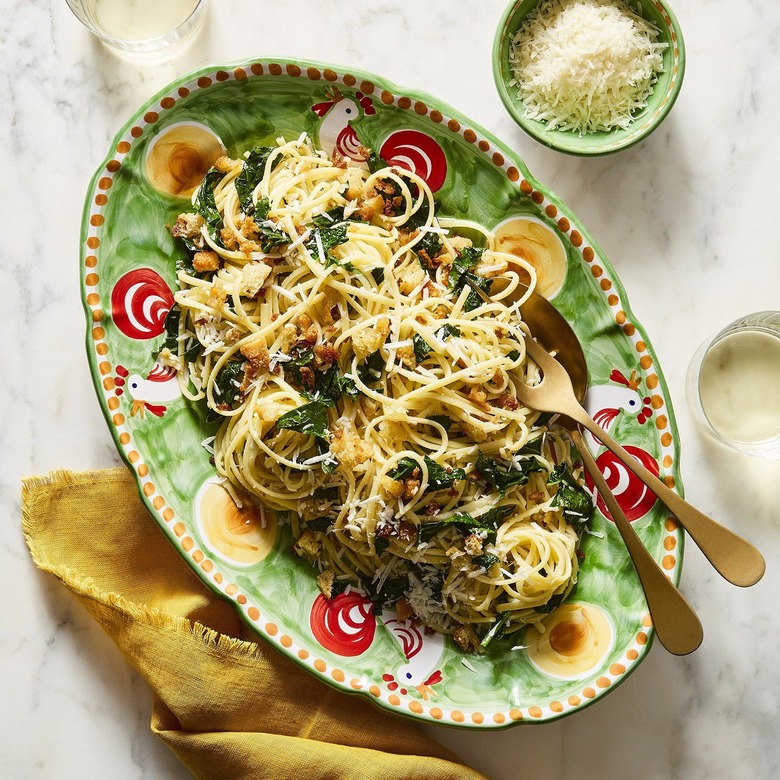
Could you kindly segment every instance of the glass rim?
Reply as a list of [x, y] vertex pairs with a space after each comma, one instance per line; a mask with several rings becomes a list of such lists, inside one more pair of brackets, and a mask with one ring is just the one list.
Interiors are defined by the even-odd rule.
[[204, 7], [206, 0], [197, 0], [192, 10], [187, 17], [165, 33], [147, 38], [130, 39], [113, 36], [104, 31], [85, 13], [83, 0], [66, 0], [67, 5], [80, 22], [93, 34], [98, 38], [108, 44], [126, 51], [138, 53], [151, 52], [155, 51], [154, 44], [161, 43], [191, 23], [193, 19]]

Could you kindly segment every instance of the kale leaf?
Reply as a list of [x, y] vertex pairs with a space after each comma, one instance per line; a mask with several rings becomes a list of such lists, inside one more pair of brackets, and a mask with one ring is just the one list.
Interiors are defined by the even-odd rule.
[[440, 237], [436, 232], [426, 231], [423, 236], [412, 248], [417, 255], [421, 263], [426, 270], [434, 270], [430, 261], [442, 250], [442, 243]]
[[455, 481], [466, 479], [465, 471], [461, 468], [453, 469], [447, 469], [441, 466], [427, 456], [424, 456], [424, 461], [428, 470], [428, 490], [437, 490], [451, 487]]
[[306, 528], [315, 531], [327, 532], [332, 527], [334, 520], [334, 518], [326, 516], [321, 516], [308, 521], [306, 521]]
[[496, 530], [503, 520], [513, 511], [511, 507], [496, 507], [475, 518], [467, 513], [458, 513], [447, 519], [425, 523], [420, 528], [418, 534], [418, 543], [427, 542], [446, 528], [454, 525], [462, 534], [467, 535], [476, 531], [482, 531], [486, 532], [485, 540], [489, 543], [496, 543]]
[[492, 641], [503, 636], [505, 626], [510, 614], [509, 612], [503, 612], [494, 622], [483, 638], [480, 644], [482, 648], [487, 648]]
[[497, 490], [502, 497], [513, 485], [527, 485], [530, 473], [544, 470], [541, 464], [537, 458], [530, 458], [521, 462], [520, 468], [508, 468], [497, 461], [484, 455], [480, 451], [475, 468], [476, 472], [490, 485]]
[[375, 173], [381, 169], [389, 167], [387, 161], [380, 156], [378, 152], [372, 150], [366, 162], [368, 166], [370, 173]]
[[[165, 339], [161, 346], [157, 354], [161, 351], [167, 348], [173, 355], [178, 355], [179, 345], [179, 329], [181, 314], [179, 306], [175, 303], [167, 314], [165, 319], [164, 326]], [[195, 360], [203, 349], [201, 344], [195, 337], [190, 337], [186, 342], [183, 354], [183, 358], [185, 362], [191, 362]]]
[[290, 238], [288, 234], [283, 231], [278, 230], [265, 223], [261, 223], [257, 227], [259, 235], [257, 239], [262, 251], [266, 253], [270, 253], [277, 247], [290, 243]]
[[567, 463], [562, 463], [557, 465], [547, 480], [548, 484], [558, 484], [558, 490], [550, 506], [560, 507], [566, 520], [573, 525], [582, 527], [590, 521], [594, 513], [594, 506], [590, 495], [574, 478]]
[[415, 358], [418, 363], [422, 362], [432, 349], [431, 347], [420, 334], [415, 333], [412, 339]]
[[334, 406], [343, 393], [354, 400], [359, 393], [353, 380], [340, 374], [337, 364], [334, 363], [327, 371], [322, 372], [318, 371], [314, 372], [315, 380], [314, 392], [303, 390], [303, 395], [312, 400], [321, 400], [330, 406]]
[[292, 383], [298, 387], [305, 387], [300, 368], [308, 367], [313, 362], [314, 354], [311, 349], [301, 350], [292, 360], [284, 363], [284, 368], [285, 378], [289, 378]]
[[408, 457], [402, 457], [395, 468], [388, 473], [389, 477], [395, 480], [402, 481], [412, 476], [415, 469], [419, 467], [418, 463], [415, 459]]
[[370, 272], [372, 277], [377, 285], [381, 284], [383, 282], [385, 275], [385, 268], [382, 266], [373, 268]]
[[[429, 221], [430, 211], [430, 203], [426, 197], [419, 207], [416, 212], [412, 213], [406, 222], [401, 227], [411, 230], [427, 225]], [[434, 210], [436, 206], [434, 203]]]
[[472, 563], [487, 572], [493, 565], [499, 562], [499, 558], [495, 555], [490, 553], [485, 553], [483, 554], [472, 558]]
[[[451, 487], [455, 481], [465, 479], [466, 475], [464, 469], [446, 469], [427, 456], [423, 459], [428, 471], [428, 479], [427, 490], [438, 490]], [[393, 479], [402, 481], [411, 477], [419, 465], [415, 459], [408, 457], [399, 458], [397, 467], [387, 474]]]
[[309, 224], [316, 228], [327, 228], [339, 223], [344, 222], [344, 206], [336, 206], [331, 209], [315, 216]]
[[224, 174], [212, 168], [206, 174], [199, 188], [194, 204], [196, 210], [203, 218], [207, 226], [209, 234], [213, 240], [217, 241], [221, 246], [221, 240], [219, 236], [219, 231], [223, 225], [222, 218], [217, 208], [214, 188], [224, 179]]
[[[318, 455], [328, 454], [331, 456], [319, 464], [323, 473], [330, 474], [334, 472], [338, 465], [338, 461], [334, 455], [330, 451], [328, 441], [321, 438], [315, 438], [315, 445]], [[318, 493], [315, 490], [315, 495]]]
[[439, 423], [445, 430], [445, 431], [449, 431], [453, 423], [452, 419], [445, 415], [429, 415], [428, 420]]
[[276, 427], [296, 431], [300, 433], [312, 435], [321, 439], [328, 439], [328, 425], [327, 410], [331, 404], [321, 400], [314, 400], [282, 415], [276, 422]]
[[547, 614], [551, 612], [561, 604], [565, 597], [562, 593], [551, 597], [546, 604], [535, 607], [535, 612]]
[[[274, 148], [261, 146], [253, 149], [245, 160], [242, 170], [234, 181], [241, 211], [248, 216], [255, 215], [262, 219], [267, 217], [269, 204], [266, 198], [262, 207], [259, 201], [256, 208], [252, 200], [252, 194], [264, 175], [266, 164]], [[272, 170], [281, 159], [281, 156], [277, 156], [272, 165]]]
[[[430, 345], [416, 332], [412, 338], [415, 357], [418, 363], [422, 362], [432, 349]], [[459, 327], [450, 324], [446, 324], [433, 333], [439, 340], [444, 340], [450, 336], [459, 336], [461, 333]]]
[[[478, 275], [472, 272], [479, 262], [484, 252], [482, 248], [468, 246], [462, 248], [453, 262], [450, 272], [449, 282], [451, 289], [458, 294], [467, 284], [471, 287], [476, 286], [489, 296], [492, 286], [492, 280]], [[465, 311], [471, 311], [482, 305], [483, 301], [475, 289], [471, 289], [464, 305]]]
[[340, 489], [338, 485], [328, 487], [322, 486], [316, 489], [315, 490], [312, 497], [326, 501], [334, 502], [340, 500]]
[[449, 281], [451, 289], [459, 289], [463, 287], [462, 279], [463, 275], [469, 272], [478, 265], [484, 251], [484, 249], [471, 246], [467, 246], [462, 248], [454, 259], [450, 272]]
[[364, 362], [357, 367], [358, 377], [362, 383], [369, 386], [375, 383], [381, 378], [382, 370], [386, 362], [378, 350], [368, 356]]
[[[245, 361], [241, 360], [228, 362], [220, 371], [215, 381], [214, 388], [214, 400], [221, 408], [228, 409], [232, 408], [241, 395], [240, 386], [242, 382]], [[209, 407], [207, 414], [207, 422], [215, 422], [222, 417]]]
[[[489, 296], [492, 288], [492, 279], [469, 273], [467, 273], [461, 278], [470, 282], [470, 286], [473, 285], [477, 287]], [[464, 303], [464, 309], [468, 312], [473, 310], [483, 305], [483, 300], [477, 291], [472, 288]]]
[[178, 341], [180, 318], [181, 312], [179, 306], [175, 304], [171, 307], [166, 316], [164, 324], [165, 340], [160, 349], [166, 348], [176, 355], [178, 351]]
[[[329, 250], [347, 241], [348, 222], [329, 227], [316, 228], [304, 246], [310, 253], [327, 267], [333, 265], [342, 265], [339, 259]], [[344, 266], [354, 270], [351, 264], [347, 262]], [[320, 255], [320, 246], [322, 251]]]
[[408, 576], [388, 579], [377, 590], [377, 583], [371, 582], [371, 577], [365, 577], [360, 580], [367, 596], [374, 606], [373, 611], [374, 614], [379, 614], [385, 609], [394, 607], [409, 589], [409, 581]]

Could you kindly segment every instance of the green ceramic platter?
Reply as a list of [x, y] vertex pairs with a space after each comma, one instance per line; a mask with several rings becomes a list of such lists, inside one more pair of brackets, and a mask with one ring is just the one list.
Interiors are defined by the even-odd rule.
[[[546, 634], [527, 630], [494, 642], [483, 655], [463, 657], [447, 639], [394, 623], [391, 615], [372, 615], [360, 593], [346, 594], [336, 605], [321, 602], [311, 568], [291, 554], [288, 528], [248, 519], [249, 537], [232, 539], [230, 508], [202, 442], [215, 433], [201, 405], [185, 400], [155, 360], [176, 279], [175, 262], [185, 251], [171, 237], [169, 227], [189, 200], [172, 192], [194, 175], [193, 150], [182, 138], [220, 145], [234, 158], [254, 146], [306, 133], [325, 150], [358, 139], [398, 165], [413, 167], [429, 178], [444, 216], [467, 217], [497, 230], [505, 248], [522, 253], [537, 265], [542, 290], [571, 323], [585, 346], [591, 382], [587, 406], [615, 436], [680, 491], [676, 429], [666, 387], [650, 342], [630, 310], [624, 290], [601, 250], [560, 199], [533, 179], [516, 154], [460, 112], [421, 92], [402, 89], [371, 74], [322, 64], [261, 59], [203, 70], [179, 79], [146, 103], [119, 132], [88, 190], [81, 235], [81, 282], [88, 325], [87, 350], [99, 401], [118, 448], [136, 478], [142, 499], [166, 536], [206, 585], [233, 603], [244, 620], [265, 640], [330, 686], [368, 698], [394, 713], [455, 726], [488, 729], [554, 720], [587, 706], [618, 685], [648, 653], [653, 632], [639, 583], [613, 523], [599, 510], [582, 546], [579, 583], [565, 604], [548, 615]], [[673, 520], [612, 458], [593, 443], [601, 467], [645, 544], [675, 583], [682, 566], [682, 534]], [[163, 158], [166, 175], [154, 172]]]

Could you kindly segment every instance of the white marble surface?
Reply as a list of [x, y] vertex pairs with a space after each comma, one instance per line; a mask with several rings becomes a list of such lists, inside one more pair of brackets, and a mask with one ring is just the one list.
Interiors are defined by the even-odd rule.
[[[688, 545], [682, 587], [702, 618], [707, 636], [699, 652], [680, 660], [656, 646], [634, 675], [597, 705], [556, 724], [477, 734], [430, 727], [429, 731], [495, 780], [518, 778], [771, 778], [780, 776], [777, 723], [780, 682], [778, 596], [780, 592], [780, 510], [777, 497], [780, 462], [759, 462], [727, 452], [697, 434], [684, 400], [684, 376], [689, 357], [705, 336], [745, 312], [780, 307], [780, 260], [776, 206], [780, 148], [775, 139], [780, 117], [780, 6], [773, 0], [675, 0], [687, 44], [688, 68], [680, 99], [662, 128], [638, 147], [604, 159], [579, 160], [546, 150], [525, 136], [506, 114], [493, 87], [490, 68], [492, 37], [505, 0], [392, 0], [361, 6], [341, 0], [262, 2], [213, 0], [205, 28], [190, 48], [160, 65], [134, 64], [117, 58], [87, 35], [62, 1], [9, 0], [0, 19], [0, 159], [2, 163], [1, 210], [6, 222], [0, 264], [3, 320], [12, 333], [1, 342], [0, 456], [2, 633], [0, 637], [0, 736], [3, 778], [28, 778], [181, 778], [189, 775], [148, 730], [150, 692], [80, 606], [54, 580], [35, 571], [22, 540], [19, 521], [19, 476], [61, 467], [81, 469], [120, 463], [95, 398], [86, 365], [77, 268], [81, 208], [86, 186], [118, 128], [139, 104], [175, 77], [202, 64], [259, 56], [305, 57], [373, 70], [402, 85], [417, 86], [456, 106], [520, 152], [535, 176], [562, 196], [602, 245], [628, 289], [633, 310], [652, 338], [670, 387], [683, 444], [682, 473], [690, 500], [759, 543], [770, 565], [765, 579], [753, 589], [738, 590], [715, 575], [694, 545]], [[273, 33], [284, 21], [295, 33]]]

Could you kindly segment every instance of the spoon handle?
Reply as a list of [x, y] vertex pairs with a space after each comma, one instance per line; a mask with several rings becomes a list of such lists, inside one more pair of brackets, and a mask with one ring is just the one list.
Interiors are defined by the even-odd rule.
[[680, 592], [663, 572], [641, 541], [633, 527], [627, 519], [610, 489], [578, 430], [572, 429], [569, 434], [578, 451], [585, 467], [602, 497], [623, 540], [634, 565], [642, 587], [658, 640], [671, 654], [686, 655], [696, 650], [703, 640], [703, 631], [699, 618]]
[[744, 587], [753, 585], [761, 579], [766, 569], [765, 559], [754, 546], [727, 528], [719, 524], [698, 510], [673, 491], [633, 457], [604, 430], [588, 416], [580, 406], [575, 420], [588, 430], [598, 439], [661, 500], [682, 525], [716, 570], [728, 581], [737, 586]]

